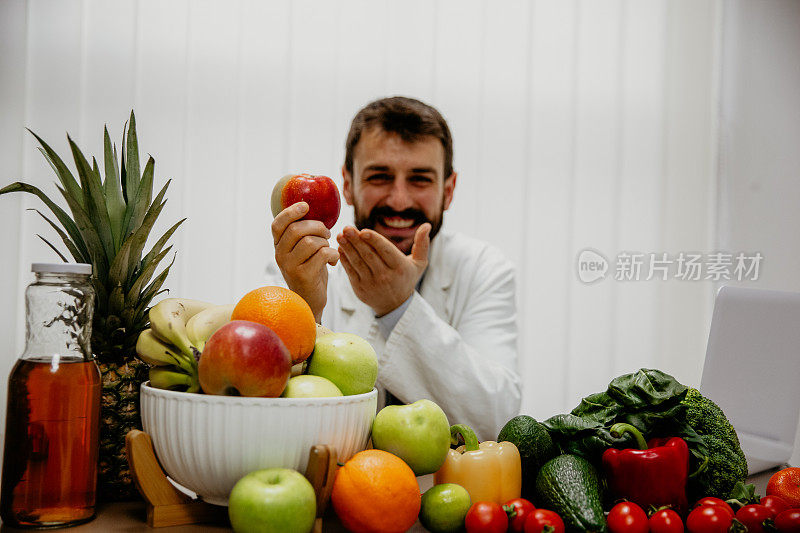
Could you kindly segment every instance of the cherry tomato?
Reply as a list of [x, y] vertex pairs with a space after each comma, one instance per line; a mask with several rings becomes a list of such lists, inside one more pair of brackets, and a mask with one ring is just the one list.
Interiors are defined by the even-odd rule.
[[649, 523], [650, 533], [684, 533], [684, 524], [677, 512], [670, 509], [663, 509], [655, 512], [649, 519]]
[[[529, 501], [523, 498], [515, 498], [504, 503], [503, 507], [509, 515], [509, 531], [515, 533], [523, 533], [525, 522], [527, 518], [535, 509], [534, 505]], [[511, 515], [512, 511], [514, 514], [513, 518]]]
[[791, 508], [789, 504], [785, 500], [780, 497], [776, 495], [768, 495], [760, 498], [760, 503], [773, 511], [776, 516], [782, 512]]
[[610, 511], [607, 517], [608, 526], [610, 533], [648, 533], [649, 527], [647, 515], [641, 507], [632, 502], [622, 502], [615, 505]]
[[713, 497], [704, 497], [696, 502], [694, 508], [705, 506], [709, 505], [720, 506], [726, 509], [729, 513], [732, 518], [736, 515], [735, 514], [731, 506], [723, 500], [719, 498]]
[[565, 527], [563, 521], [559, 515], [551, 510], [541, 509], [535, 509], [527, 518], [524, 525], [524, 533], [542, 533], [545, 527], [549, 526], [553, 528], [552, 533], [565, 533]]
[[786, 467], [772, 474], [767, 483], [766, 488], [766, 495], [778, 495], [793, 508], [800, 508], [800, 471], [800, 467]]
[[697, 507], [691, 511], [686, 521], [686, 527], [690, 533], [727, 533], [733, 521], [733, 514], [723, 506], [711, 504]]
[[505, 533], [509, 524], [508, 517], [501, 505], [494, 502], [483, 502], [475, 502], [470, 508], [465, 517], [465, 526], [467, 533]]
[[764, 526], [764, 521], [775, 517], [775, 515], [770, 509], [763, 505], [759, 504], [749, 504], [744, 506], [736, 512], [735, 517], [747, 527], [749, 533], [766, 533]]
[[800, 509], [795, 508], [786, 510], [780, 513], [775, 517], [774, 522], [775, 526], [780, 533], [800, 533]]

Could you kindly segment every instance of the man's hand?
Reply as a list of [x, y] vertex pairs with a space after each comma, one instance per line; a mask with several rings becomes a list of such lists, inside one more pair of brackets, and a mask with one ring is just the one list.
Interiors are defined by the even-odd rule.
[[275, 248], [275, 259], [289, 288], [304, 298], [311, 308], [317, 322], [321, 322], [321, 316], [327, 300], [327, 286], [328, 274], [326, 264], [335, 265], [339, 259], [339, 252], [329, 245], [330, 232], [322, 222], [314, 220], [299, 220], [308, 212], [308, 203], [298, 202], [281, 211], [273, 221], [271, 227]]
[[390, 241], [375, 231], [368, 229], [359, 231], [352, 227], [347, 227], [337, 238], [341, 260], [354, 291], [358, 298], [372, 308], [377, 316], [382, 316], [396, 309], [413, 294], [415, 287], [428, 264], [431, 225], [425, 222], [416, 231], [410, 257], [406, 256]]

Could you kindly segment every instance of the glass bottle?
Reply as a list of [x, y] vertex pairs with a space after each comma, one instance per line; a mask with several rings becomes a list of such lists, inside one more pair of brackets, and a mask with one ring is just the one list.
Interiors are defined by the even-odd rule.
[[34, 263], [32, 267], [37, 279], [26, 289], [26, 347], [9, 376], [7, 412], [0, 504], [0, 516], [6, 526], [34, 528], [62, 527], [84, 523], [94, 518], [97, 474], [100, 390], [100, 374], [90, 348], [91, 327], [94, 305], [94, 292], [90, 283], [91, 264], [50, 264]]

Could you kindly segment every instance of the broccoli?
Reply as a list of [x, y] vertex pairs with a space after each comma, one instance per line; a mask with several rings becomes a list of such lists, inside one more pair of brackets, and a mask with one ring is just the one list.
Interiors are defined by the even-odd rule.
[[686, 422], [698, 435], [703, 441], [709, 453], [707, 467], [689, 480], [689, 497], [693, 500], [707, 495], [727, 499], [737, 482], [744, 482], [748, 473], [747, 463], [736, 433], [720, 407], [693, 388], [689, 388], [681, 403], [686, 406]]

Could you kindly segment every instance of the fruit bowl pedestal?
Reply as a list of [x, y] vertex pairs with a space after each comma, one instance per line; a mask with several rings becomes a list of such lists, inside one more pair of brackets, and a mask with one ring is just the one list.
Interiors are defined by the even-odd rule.
[[[157, 461], [150, 436], [143, 431], [131, 430], [126, 437], [127, 456], [134, 481], [146, 504], [148, 526], [155, 528], [200, 523], [208, 521], [221, 521], [227, 514], [227, 508], [210, 504], [198, 499], [193, 499], [176, 488], [169, 480]], [[317, 501], [317, 516], [314, 528], [315, 533], [322, 531], [322, 517], [326, 509], [330, 496], [337, 466], [337, 455], [334, 448], [324, 445], [316, 445], [311, 448], [305, 475], [315, 490]]]

